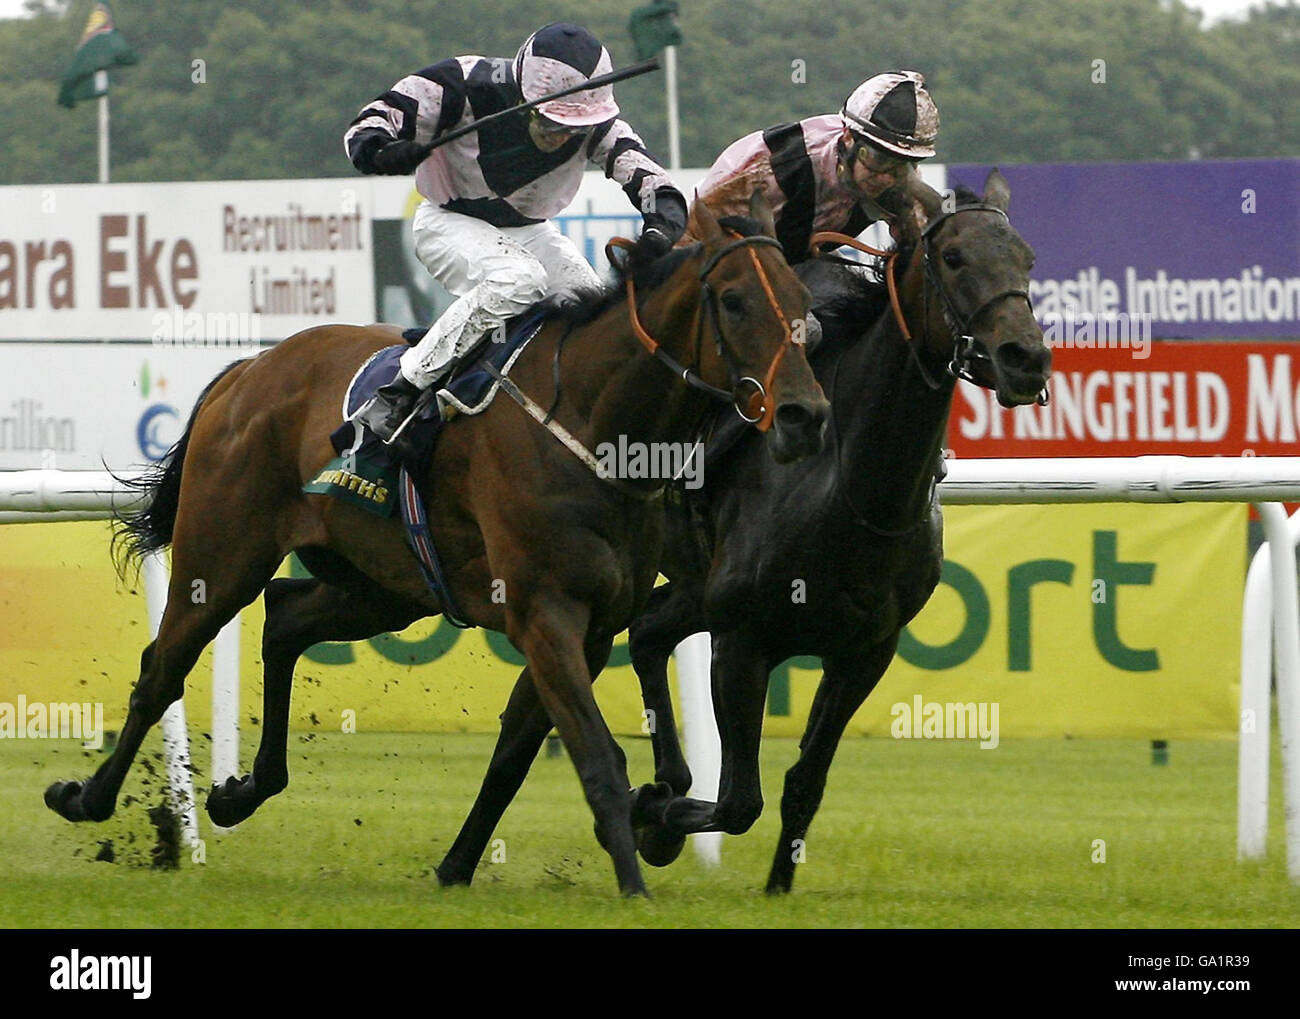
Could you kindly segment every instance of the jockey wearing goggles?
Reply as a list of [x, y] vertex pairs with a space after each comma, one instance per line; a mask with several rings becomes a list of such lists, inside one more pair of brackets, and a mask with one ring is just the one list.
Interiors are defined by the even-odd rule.
[[[792, 266], [809, 258], [809, 241], [814, 232], [833, 231], [856, 237], [872, 223], [889, 215], [875, 200], [892, 189], [906, 185], [921, 160], [933, 156], [939, 125], [938, 111], [917, 71], [896, 71], [872, 76], [853, 91], [838, 114], [824, 115], [755, 132], [736, 141], [721, 154], [698, 189], [697, 200], [703, 200], [716, 215], [747, 215], [750, 196], [757, 187], [764, 191], [773, 210], [777, 239], [781, 241], [788, 261]], [[807, 323], [807, 349], [813, 350], [820, 336], [820, 327], [810, 312]]]
[[741, 138], [722, 152], [697, 192], [716, 215], [745, 215], [752, 190], [762, 187], [774, 211], [778, 237], [783, 243], [788, 261], [794, 265], [808, 257], [808, 241], [813, 233], [830, 230], [856, 236], [873, 222], [887, 216], [874, 199], [906, 182], [920, 161], [933, 155], [939, 126], [939, 113], [918, 71], [895, 71], [870, 77], [849, 96], [839, 113], [776, 126]]

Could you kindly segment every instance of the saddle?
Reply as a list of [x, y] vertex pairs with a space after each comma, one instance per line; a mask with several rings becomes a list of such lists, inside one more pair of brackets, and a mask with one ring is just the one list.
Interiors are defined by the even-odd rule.
[[[544, 323], [549, 310], [536, 309], [508, 323], [504, 342], [494, 342], [489, 334], [455, 362], [445, 382], [436, 390], [428, 390], [417, 403], [413, 420], [403, 433], [404, 443], [389, 445], [360, 423], [349, 419], [372, 397], [378, 388], [393, 379], [406, 346], [398, 344], [379, 350], [364, 362], [352, 379], [344, 396], [343, 423], [331, 434], [331, 442], [342, 463], [337, 466], [356, 473], [356, 467], [365, 467], [370, 474], [379, 466], [393, 473], [403, 465], [418, 479], [427, 478], [436, 441], [447, 422], [460, 415], [475, 416], [488, 408], [499, 389], [499, 380], [488, 370], [489, 365], [504, 374]], [[403, 331], [405, 345], [417, 344], [426, 331], [417, 328]], [[320, 491], [308, 486], [307, 491]]]
[[342, 408], [343, 422], [329, 437], [337, 455], [303, 488], [305, 492], [335, 497], [382, 517], [393, 517], [399, 505], [410, 545], [427, 583], [443, 607], [443, 615], [454, 625], [465, 627], [445, 583], [427, 517], [428, 489], [433, 453], [442, 430], [453, 417], [479, 415], [490, 405], [512, 364], [543, 325], [551, 308], [534, 309], [508, 324], [504, 342], [495, 342], [487, 335], [455, 363], [447, 379], [437, 391], [427, 391], [417, 403], [412, 422], [404, 429], [404, 443], [389, 445], [351, 416], [371, 398], [377, 389], [394, 378], [402, 352], [422, 339], [425, 329], [408, 329], [402, 334], [406, 345], [398, 344], [378, 350], [362, 364], [347, 387]]

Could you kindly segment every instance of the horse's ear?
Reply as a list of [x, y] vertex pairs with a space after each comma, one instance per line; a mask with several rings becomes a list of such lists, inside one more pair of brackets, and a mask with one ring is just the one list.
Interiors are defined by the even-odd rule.
[[1005, 214], [1009, 208], [1010, 192], [1009, 183], [995, 166], [986, 179], [982, 201], [999, 209]]
[[944, 212], [944, 196], [917, 177], [910, 184], [909, 192], [923, 216], [925, 224], [939, 216]]
[[943, 212], [943, 196], [921, 180], [919, 175], [910, 179], [892, 204], [898, 211], [889, 224], [890, 233], [896, 244], [918, 241], [927, 224]]
[[756, 187], [751, 196], [749, 204], [750, 217], [757, 222], [763, 234], [772, 238], [776, 238], [776, 231], [772, 209], [765, 192], [761, 187]]
[[697, 195], [692, 205], [688, 226], [688, 234], [706, 243], [713, 241], [722, 236], [722, 231], [715, 217], [705, 201]]

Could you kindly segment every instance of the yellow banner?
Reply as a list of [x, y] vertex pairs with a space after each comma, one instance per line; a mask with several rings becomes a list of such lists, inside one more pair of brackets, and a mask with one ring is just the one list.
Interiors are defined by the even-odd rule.
[[[1246, 510], [1235, 506], [952, 507], [947, 512], [945, 577], [923, 614], [906, 631], [895, 662], [850, 728], [873, 736], [975, 738], [996, 723], [999, 738], [1061, 736], [1164, 738], [1235, 736], [1239, 693], [1240, 609], [1244, 582]], [[0, 526], [0, 703], [103, 703], [106, 727], [119, 728], [148, 633], [142, 589], [117, 582], [109, 561], [106, 523]], [[350, 645], [318, 645], [298, 664], [293, 697], [293, 727], [300, 731], [494, 731], [523, 659], [503, 636], [482, 630], [460, 631], [441, 620], [425, 620], [404, 632]], [[811, 660], [794, 659], [773, 671], [766, 732], [800, 734], [820, 675]], [[640, 690], [629, 665], [624, 635], [595, 691], [614, 732], [642, 733]], [[261, 600], [242, 614], [241, 719], [261, 721]], [[211, 651], [205, 653], [187, 683], [186, 708], [198, 727], [210, 724]]]
[[[1000, 737], [1233, 738], [1238, 730], [1241, 612], [1244, 583], [1247, 510], [1239, 505], [1123, 505], [952, 507], [945, 510], [945, 562], [943, 579], [928, 605], [903, 635], [894, 664], [853, 721], [851, 730], [873, 736], [927, 738], [921, 727], [942, 712], [950, 739], [953, 719], [996, 716]], [[819, 672], [793, 666], [813, 663], [798, 659], [775, 673], [768, 705], [802, 721], [811, 705]], [[795, 727], [769, 725], [768, 732], [792, 732]]]

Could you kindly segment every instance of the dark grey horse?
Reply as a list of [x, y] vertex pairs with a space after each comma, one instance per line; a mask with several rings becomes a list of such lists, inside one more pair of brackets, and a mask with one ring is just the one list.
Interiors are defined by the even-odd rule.
[[[679, 853], [686, 833], [700, 831], [745, 832], [763, 810], [757, 761], [769, 672], [792, 655], [815, 655], [824, 667], [796, 764], [787, 772], [781, 804], [782, 830], [767, 886], [769, 893], [790, 890], [798, 850], [822, 798], [827, 773], [845, 726], [879, 680], [895, 654], [900, 631], [923, 607], [939, 580], [942, 558], [942, 520], [935, 488], [957, 374], [994, 391], [1004, 407], [1032, 403], [1044, 394], [1051, 358], [1026, 296], [1033, 252], [1008, 222], [1009, 187], [994, 170], [982, 198], [962, 189], [946, 207], [939, 194], [921, 184], [891, 226], [898, 248], [895, 268], [905, 333], [883, 288], [851, 269], [811, 261], [799, 273], [811, 290], [826, 334], [813, 368], [833, 408], [824, 452], [797, 463], [778, 465], [753, 436], [743, 436], [720, 462], [706, 461], [702, 496], [674, 514], [661, 571], [671, 582], [658, 588], [631, 630], [631, 653], [647, 708], [654, 711], [656, 785], [643, 787], [635, 798], [639, 848], [647, 863], [666, 864]], [[691, 779], [678, 745], [667, 686], [666, 661], [681, 639], [706, 629], [713, 637], [712, 688], [724, 755], [718, 803], [685, 798]]]

